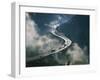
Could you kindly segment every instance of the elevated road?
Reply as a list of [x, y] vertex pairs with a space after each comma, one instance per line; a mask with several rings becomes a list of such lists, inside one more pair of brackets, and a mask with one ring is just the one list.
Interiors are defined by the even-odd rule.
[[64, 39], [64, 44], [58, 49], [54, 50], [54, 51], [41, 54], [39, 54], [39, 55], [28, 58], [27, 57], [27, 62], [31, 61], [42, 58], [43, 57], [53, 54], [55, 54], [59, 52], [64, 50], [65, 49], [69, 46], [71, 45], [72, 41], [70, 39], [63, 35], [56, 33], [56, 29], [54, 30], [52, 30], [51, 33], [55, 36], [62, 39], [63, 41]]

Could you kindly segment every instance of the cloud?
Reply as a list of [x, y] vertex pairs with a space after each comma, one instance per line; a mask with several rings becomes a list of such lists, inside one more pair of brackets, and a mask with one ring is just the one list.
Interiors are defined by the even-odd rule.
[[66, 51], [66, 54], [69, 55], [70, 64], [84, 64], [88, 63], [88, 59], [85, 53], [86, 51], [87, 53], [86, 47], [85, 45], [85, 49], [80, 48], [78, 44], [79, 43], [73, 43], [71, 47]]
[[27, 12], [26, 14], [26, 46], [33, 46], [34, 38], [38, 38], [39, 36], [37, 32], [36, 27], [37, 25], [36, 24], [31, 18]]
[[[36, 56], [39, 55], [47, 53], [48, 54], [51, 52], [49, 51], [55, 50], [61, 46], [63, 44], [59, 42], [61, 41], [56, 38], [53, 37], [55, 36], [53, 36], [49, 34], [50, 35], [47, 34], [42, 36], [38, 34], [37, 29], [37, 25], [33, 19], [31, 19], [31, 17], [27, 12], [26, 14], [26, 47], [28, 50], [27, 49], [28, 53], [27, 51], [27, 56], [34, 55], [34, 53], [38, 52], [37, 53], [36, 55], [35, 53]], [[34, 56], [30, 56], [33, 57], [34, 57]], [[51, 24], [53, 24], [52, 22]]]
[[[47, 34], [42, 36], [38, 34], [37, 30], [37, 26], [38, 26], [33, 19], [32, 20], [30, 16], [27, 12], [26, 17], [26, 47], [28, 52], [26, 54], [28, 59], [31, 57], [35, 58], [33, 57], [46, 53], [48, 54], [53, 50], [59, 49], [62, 45], [62, 43], [56, 38], [53, 37], [55, 36], [47, 35]], [[60, 64], [71, 64], [69, 65], [74, 64], [88, 63], [88, 59], [86, 55], [84, 54], [88, 51], [85, 49], [87, 49], [85, 45], [84, 49], [80, 48], [81, 47], [77, 44], [79, 43], [73, 43], [69, 48], [65, 50], [66, 51], [61, 53], [55, 54], [53, 55], [53, 59]], [[51, 21], [48, 25], [52, 27], [52, 26], [56, 25], [54, 26], [58, 26], [58, 22], [55, 20], [56, 21]], [[61, 20], [61, 17], [58, 17], [59, 20]]]
[[50, 27], [50, 29], [56, 29], [59, 25], [60, 27], [60, 24], [58, 20], [54, 20], [50, 22], [48, 23], [50, 24], [46, 24], [44, 25]]
[[68, 22], [72, 19], [73, 15], [67, 15], [69, 16], [63, 15], [55, 15], [55, 16], [54, 20], [53, 20], [47, 24], [45, 24], [45, 26], [49, 26], [51, 29], [55, 29], [61, 25]]

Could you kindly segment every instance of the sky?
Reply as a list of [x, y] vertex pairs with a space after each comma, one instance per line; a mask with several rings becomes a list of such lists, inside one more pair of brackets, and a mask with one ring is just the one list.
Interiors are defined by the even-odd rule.
[[89, 46], [89, 15], [82, 15], [66, 14], [58, 14], [42, 13], [29, 13], [31, 17], [31, 19], [35, 21], [35, 22], [38, 26], [37, 27], [39, 28], [39, 32], [37, 33], [42, 34], [46, 34], [50, 29], [53, 25], [57, 25], [60, 27], [57, 29], [63, 33], [68, 37], [74, 42], [75, 42], [79, 43], [81, 47], [85, 46], [85, 45]]
[[[60, 14], [42, 13], [36, 13], [26, 12], [26, 49], [26, 60], [29, 61], [33, 59], [34, 56], [40, 55], [46, 53], [50, 54], [49, 53], [49, 51], [53, 49], [59, 48], [62, 44], [57, 38], [48, 36], [48, 35], [52, 30], [57, 29], [58, 32], [62, 33], [74, 43], [62, 54], [60, 56], [59, 54], [53, 55], [55, 61], [60, 64], [64, 64], [69, 61], [67, 60], [66, 59], [66, 54], [71, 56], [70, 59], [70, 64], [75, 64], [80, 61], [83, 61], [82, 63], [83, 63], [85, 59], [87, 64], [89, 61], [89, 29], [89, 15], [82, 15], [66, 14]], [[51, 62], [50, 61], [46, 60], [48, 59], [45, 60], [49, 62]], [[31, 65], [33, 63], [32, 61]], [[63, 57], [58, 57], [61, 56]], [[31, 56], [32, 58], [30, 58]], [[52, 63], [48, 63], [50, 64]], [[46, 65], [48, 65], [47, 63]]]

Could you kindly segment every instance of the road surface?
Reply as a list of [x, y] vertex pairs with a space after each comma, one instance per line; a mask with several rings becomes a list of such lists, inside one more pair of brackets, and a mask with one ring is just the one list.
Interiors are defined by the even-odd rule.
[[69, 46], [71, 45], [72, 41], [68, 38], [67, 37], [60, 34], [58, 34], [57, 35], [56, 30], [57, 29], [51, 31], [51, 33], [55, 36], [60, 38], [64, 40], [64, 44], [61, 46], [62, 47], [58, 49], [53, 51], [54, 52], [50, 52], [42, 54], [36, 56], [30, 57], [32, 58], [27, 58], [26, 62], [27, 60], [27, 62], [31, 61], [42, 58], [43, 57], [53, 54], [55, 54], [59, 52], [64, 50], [65, 49]]

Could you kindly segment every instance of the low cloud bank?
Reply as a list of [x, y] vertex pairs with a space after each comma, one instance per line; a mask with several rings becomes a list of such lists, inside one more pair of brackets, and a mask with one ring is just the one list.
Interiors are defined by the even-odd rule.
[[62, 44], [60, 44], [60, 41], [58, 39], [50, 37], [50, 35], [44, 35], [42, 36], [38, 34], [37, 30], [37, 26], [38, 26], [35, 22], [35, 21], [31, 19], [30, 15], [27, 13], [26, 16], [26, 42], [27, 54], [26, 52], [27, 56], [30, 56], [35, 55], [33, 56], [41, 54], [48, 53], [52, 50], [54, 50], [60, 47]]

